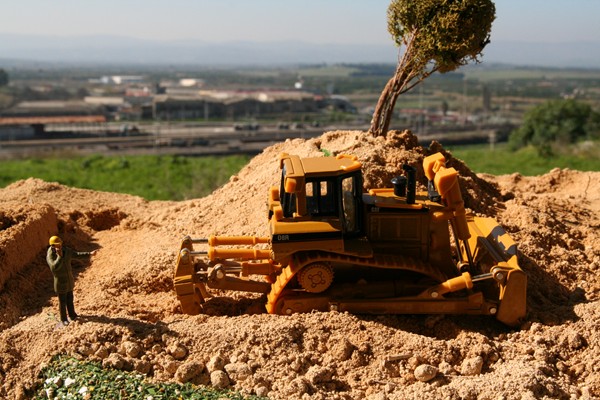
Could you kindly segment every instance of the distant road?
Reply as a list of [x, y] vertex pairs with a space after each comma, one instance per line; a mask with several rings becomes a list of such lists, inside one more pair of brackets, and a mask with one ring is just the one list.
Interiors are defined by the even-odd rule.
[[[226, 154], [257, 154], [269, 145], [289, 139], [298, 138], [306, 139], [322, 135], [325, 131], [351, 128], [338, 126], [290, 128], [284, 129], [273, 126], [265, 126], [255, 130], [245, 129], [237, 129], [233, 126], [210, 126], [190, 124], [161, 124], [142, 124], [134, 126], [137, 132], [116, 134], [123, 124], [112, 124], [107, 129], [111, 134], [83, 132], [74, 127], [67, 132], [66, 127], [60, 127], [60, 133], [56, 132], [58, 138], [30, 139], [16, 139], [0, 141], [0, 158], [40, 156], [51, 153], [92, 154], [96, 153], [112, 155], [127, 154], [170, 154], [193, 155]], [[53, 131], [49, 129], [45, 136], [51, 136]], [[364, 127], [354, 127], [350, 129], [364, 129]]]
[[[123, 124], [112, 123], [107, 125], [105, 133], [83, 132], [76, 127], [60, 127], [60, 132], [56, 132], [57, 138], [31, 139], [16, 139], [0, 141], [0, 158], [37, 157], [51, 154], [58, 155], [93, 154], [118, 155], [141, 154], [173, 154], [191, 156], [241, 154], [257, 154], [270, 145], [290, 139], [298, 138], [307, 139], [319, 136], [328, 131], [341, 130], [368, 130], [369, 125], [333, 125], [322, 127], [303, 126], [295, 128], [284, 128], [273, 125], [264, 125], [255, 130], [251, 129], [247, 126], [217, 125], [208, 126], [203, 124], [181, 123], [141, 124], [137, 125], [129, 124], [127, 134], [123, 128]], [[419, 140], [425, 147], [433, 140], [438, 140], [445, 144], [486, 143], [491, 140], [502, 141], [502, 137], [497, 135], [494, 128], [466, 132], [420, 135]], [[51, 136], [53, 131], [49, 129], [45, 136]]]

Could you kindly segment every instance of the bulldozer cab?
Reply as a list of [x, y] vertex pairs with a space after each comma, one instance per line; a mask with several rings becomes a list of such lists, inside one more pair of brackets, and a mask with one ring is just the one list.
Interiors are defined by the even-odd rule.
[[357, 237], [364, 233], [363, 222], [362, 184], [361, 165], [355, 157], [341, 155], [336, 157], [300, 158], [294, 155], [282, 154], [280, 159], [281, 177], [279, 188], [272, 188], [269, 200], [269, 214], [271, 237], [276, 258], [289, 256], [293, 253], [311, 248], [324, 251], [343, 253], [348, 246], [347, 241]]
[[360, 234], [362, 230], [362, 220], [360, 211], [362, 204], [362, 178], [359, 164], [354, 157], [344, 156], [301, 160], [295, 156], [282, 155], [281, 180], [279, 191], [281, 198], [280, 202], [284, 219], [327, 221], [338, 226], [344, 237], [351, 237]]

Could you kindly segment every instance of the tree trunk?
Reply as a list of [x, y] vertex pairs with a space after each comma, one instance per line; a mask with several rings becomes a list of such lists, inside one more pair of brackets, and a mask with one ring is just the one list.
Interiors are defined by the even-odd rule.
[[373, 136], [386, 136], [393, 115], [393, 111], [398, 97], [405, 82], [401, 82], [405, 78], [404, 74], [401, 75], [395, 74], [388, 82], [382, 91], [374, 112], [369, 131]]

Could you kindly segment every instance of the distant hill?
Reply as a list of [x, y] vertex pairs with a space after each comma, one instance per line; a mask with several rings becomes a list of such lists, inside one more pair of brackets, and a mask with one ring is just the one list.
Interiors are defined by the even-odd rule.
[[[300, 42], [229, 42], [221, 43], [190, 40], [170, 41], [156, 41], [114, 36], [65, 37], [5, 34], [0, 33], [0, 60], [16, 62], [20, 60], [56, 63], [131, 64], [188, 65], [277, 65], [325, 63], [396, 63], [398, 51], [390, 39], [390, 44], [374, 45], [358, 44], [354, 45], [329, 43], [315, 44]], [[487, 62], [534, 66], [600, 68], [600, 42], [585, 42], [554, 44], [548, 43], [492, 42], [485, 50], [483, 60]]]

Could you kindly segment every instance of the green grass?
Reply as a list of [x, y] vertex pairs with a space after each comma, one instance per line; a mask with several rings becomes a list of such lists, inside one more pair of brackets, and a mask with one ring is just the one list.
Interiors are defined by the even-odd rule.
[[512, 152], [506, 144], [496, 144], [494, 151], [490, 150], [489, 145], [454, 146], [447, 146], [454, 156], [466, 162], [470, 169], [478, 173], [489, 173], [495, 175], [511, 174], [517, 172], [523, 175], [532, 176], [544, 174], [554, 168], [566, 168], [583, 171], [600, 171], [600, 142], [588, 142], [570, 146], [556, 151], [556, 155], [546, 158], [539, 155], [536, 149], [528, 147]]
[[[108, 157], [96, 155], [85, 157], [42, 158], [0, 161], [0, 187], [4, 187], [13, 182], [31, 177], [39, 178], [51, 182], [57, 182], [72, 187], [137, 195], [149, 200], [181, 200], [206, 196], [225, 183], [245, 165], [249, 162], [250, 156], [204, 157], [158, 156], [154, 155], [140, 156]], [[587, 142], [556, 150], [556, 155], [550, 158], [541, 157], [533, 147], [524, 148], [515, 152], [509, 150], [506, 144], [497, 144], [492, 152], [488, 145], [457, 146], [447, 146], [454, 156], [465, 161], [474, 172], [499, 175], [517, 172], [529, 176], [543, 174], [556, 167], [587, 171], [600, 171], [600, 142]]]
[[31, 177], [39, 178], [47, 181], [58, 182], [67, 186], [137, 195], [149, 200], [180, 200], [205, 196], [228, 181], [230, 177], [238, 172], [249, 160], [249, 156], [201, 157], [160, 156], [153, 155], [141, 156], [106, 157], [99, 155], [84, 157], [54, 158], [42, 158], [0, 161], [0, 188], [13, 182]]
[[236, 400], [251, 399], [261, 399], [255, 396], [245, 397], [238, 393], [218, 390], [186, 384], [182, 385], [173, 383], [151, 383], [146, 380], [144, 375], [102, 368], [101, 364], [92, 362], [82, 362], [67, 356], [55, 356], [48, 366], [44, 367], [40, 374], [41, 382], [36, 392], [34, 399], [46, 399], [50, 398], [63, 399], [89, 399], [168, 400], [219, 400], [232, 399]]

